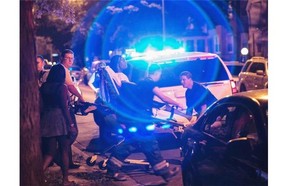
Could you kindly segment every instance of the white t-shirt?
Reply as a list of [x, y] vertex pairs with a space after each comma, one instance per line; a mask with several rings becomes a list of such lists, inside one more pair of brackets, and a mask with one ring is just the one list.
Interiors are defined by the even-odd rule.
[[116, 73], [108, 66], [106, 66], [105, 69], [108, 73], [110, 77], [114, 80], [118, 87], [121, 87], [122, 83], [122, 81], [126, 81], [129, 82], [129, 80], [127, 76], [123, 73], [122, 72]]
[[64, 67], [65, 71], [65, 83], [67, 86], [70, 85], [74, 85], [74, 84], [71, 77], [69, 69], [67, 68], [62, 64], [60, 64]]

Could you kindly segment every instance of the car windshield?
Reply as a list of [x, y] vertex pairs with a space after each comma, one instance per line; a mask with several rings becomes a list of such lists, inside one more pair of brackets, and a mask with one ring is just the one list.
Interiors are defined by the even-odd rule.
[[[162, 69], [162, 75], [160, 81], [158, 82], [158, 86], [161, 87], [176, 86], [181, 85], [180, 81], [179, 76], [182, 71], [191, 71], [193, 80], [201, 83], [204, 82], [212, 82], [225, 80], [229, 79], [229, 78], [222, 64], [218, 58], [206, 59], [198, 59], [190, 61], [183, 61], [175, 62], [174, 60], [166, 61], [159, 63]], [[145, 74], [148, 67], [148, 62], [141, 60], [135, 61], [130, 61], [128, 71], [127, 73], [130, 80], [137, 83], [141, 78], [145, 77]]]
[[238, 76], [239, 72], [240, 73], [243, 66], [237, 65], [227, 65], [227, 67], [229, 70], [231, 74], [231, 75], [236, 76]]

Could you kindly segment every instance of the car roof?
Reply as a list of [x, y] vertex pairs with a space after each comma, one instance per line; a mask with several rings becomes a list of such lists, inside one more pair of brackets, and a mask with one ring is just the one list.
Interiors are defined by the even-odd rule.
[[153, 56], [146, 55], [148, 56], [143, 56], [137, 57], [127, 60], [128, 62], [131, 61], [137, 61], [141, 60], [153, 62], [154, 61], [160, 61], [175, 60], [179, 59], [180, 60], [184, 60], [182, 59], [189, 60], [195, 60], [199, 58], [202, 59], [210, 58], [214, 58], [218, 56], [217, 54], [204, 52], [182, 52], [167, 54], [159, 52], [160, 53], [156, 52], [152, 54]]
[[268, 102], [268, 89], [256, 89], [258, 90], [253, 90], [241, 92], [236, 93], [232, 95], [226, 97], [221, 99], [226, 99], [243, 98], [249, 98], [250, 100], [254, 100], [256, 102], [261, 105], [269, 103]]
[[255, 62], [267, 62], [268, 64], [268, 60], [266, 58], [258, 56], [255, 56], [247, 60], [248, 63], [248, 61]]

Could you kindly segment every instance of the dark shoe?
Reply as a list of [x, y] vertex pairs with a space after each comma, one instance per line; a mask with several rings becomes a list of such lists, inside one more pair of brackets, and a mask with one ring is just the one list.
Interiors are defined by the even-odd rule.
[[170, 170], [166, 173], [163, 175], [162, 176], [165, 181], [168, 182], [180, 172], [180, 168], [176, 167]]
[[112, 175], [108, 173], [108, 176], [115, 180], [116, 181], [126, 181], [128, 178], [126, 176], [119, 173], [115, 173]]
[[70, 164], [69, 167], [69, 169], [78, 169], [80, 166], [80, 164], [72, 163], [74, 164]]

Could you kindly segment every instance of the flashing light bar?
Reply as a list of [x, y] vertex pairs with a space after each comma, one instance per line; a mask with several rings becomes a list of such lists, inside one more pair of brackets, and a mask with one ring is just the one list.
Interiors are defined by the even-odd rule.
[[184, 48], [181, 48], [177, 49], [167, 49], [160, 51], [151, 50], [147, 50], [147, 51], [143, 53], [139, 53], [135, 51], [129, 51], [128, 55], [132, 58], [141, 57], [145, 58], [147, 60], [152, 60], [158, 58], [164, 57], [168, 57], [174, 55], [181, 54], [185, 52], [185, 50]]

